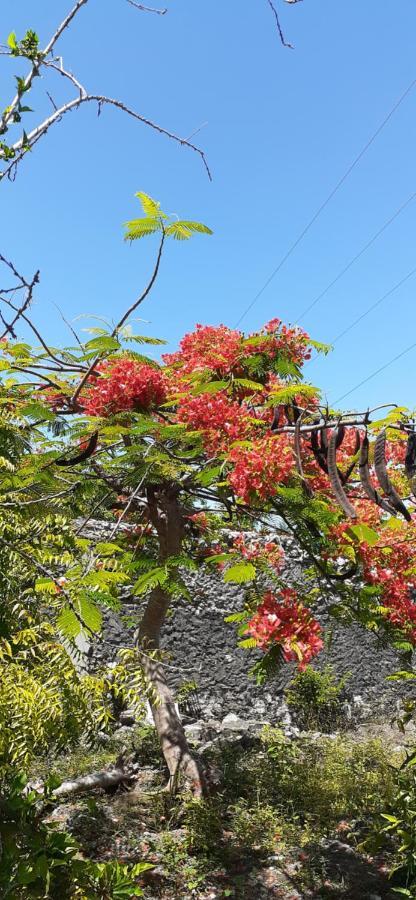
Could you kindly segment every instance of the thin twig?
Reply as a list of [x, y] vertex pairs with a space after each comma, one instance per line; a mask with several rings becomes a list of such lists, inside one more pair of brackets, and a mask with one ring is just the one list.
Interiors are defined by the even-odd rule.
[[272, 0], [267, 0], [267, 2], [272, 11], [275, 18], [277, 28], [282, 45], [290, 49], [294, 49], [292, 44], [288, 43], [285, 39], [282, 28], [280, 22], [278, 13], [276, 8]]
[[4, 133], [13, 116], [23, 94], [30, 89], [34, 78], [39, 75], [39, 68], [45, 58], [51, 51], [63, 32], [69, 25], [82, 6], [86, 4], [89, 0], [78, 0], [70, 12], [65, 18], [55, 32], [44, 49], [33, 62], [29, 72], [24, 80], [22, 85], [11, 102], [7, 107], [0, 119], [0, 133]]
[[[136, 301], [132, 304], [113, 329], [112, 335], [114, 338], [125, 322], [129, 317], [144, 300], [147, 296], [152, 288], [157, 276], [159, 269], [165, 238], [165, 233], [163, 232], [159, 247], [155, 265], [152, 275], [145, 289]], [[86, 383], [95, 370], [99, 362], [101, 357], [97, 356], [81, 380], [71, 398], [71, 403], [74, 404]]]
[[142, 11], [153, 13], [160, 15], [164, 15], [168, 12], [168, 8], [155, 8], [146, 6], [139, 3], [134, 0], [127, 0], [128, 3], [134, 7]]

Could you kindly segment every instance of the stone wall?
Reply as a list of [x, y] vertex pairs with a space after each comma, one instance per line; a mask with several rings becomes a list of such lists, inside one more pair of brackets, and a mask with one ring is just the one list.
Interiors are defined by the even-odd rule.
[[[186, 577], [193, 600], [176, 602], [164, 628], [162, 646], [169, 654], [166, 660], [172, 685], [178, 688], [186, 682], [195, 681], [199, 687], [192, 699], [196, 707], [200, 706], [203, 717], [218, 719], [230, 713], [273, 722], [285, 715], [282, 693], [294, 669], [286, 663], [276, 678], [264, 686], [258, 686], [247, 674], [259, 654], [236, 647], [236, 627], [223, 621], [226, 616], [242, 608], [245, 590], [238, 586], [224, 583], [220, 575], [198, 572]], [[393, 714], [399, 696], [416, 694], [412, 681], [404, 685], [386, 681], [386, 676], [398, 669], [397, 655], [390, 649], [379, 649], [375, 636], [355, 625], [345, 628], [331, 621], [332, 639], [330, 647], [319, 656], [319, 666], [330, 663], [339, 676], [348, 674], [347, 691], [355, 703], [375, 712], [383, 709]], [[105, 617], [104, 640], [89, 649], [90, 665], [114, 659], [119, 647], [132, 646], [135, 629], [139, 620], [141, 607], [126, 593], [121, 613], [108, 612]], [[292, 582], [300, 577], [305, 560], [294, 542], [285, 540], [287, 580]], [[328, 622], [325, 607], [331, 598], [327, 597], [318, 602], [316, 613], [324, 624]]]

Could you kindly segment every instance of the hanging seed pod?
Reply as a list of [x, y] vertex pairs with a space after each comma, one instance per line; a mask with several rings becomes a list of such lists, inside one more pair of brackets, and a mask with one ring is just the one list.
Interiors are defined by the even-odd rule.
[[311, 448], [314, 455], [316, 461], [322, 470], [327, 474], [328, 470], [326, 455], [323, 451], [318, 439], [318, 433], [315, 431], [311, 431]]
[[412, 493], [416, 495], [416, 432], [409, 433], [405, 461], [405, 471], [411, 487]]
[[88, 445], [77, 455], [71, 458], [66, 458], [62, 457], [55, 460], [56, 465], [61, 466], [72, 466], [84, 461], [88, 459], [94, 452], [97, 446], [98, 440], [98, 431], [94, 432], [89, 441]]
[[385, 493], [389, 502], [397, 512], [401, 513], [407, 521], [411, 521], [411, 516], [409, 512], [395, 489], [388, 476], [386, 466], [385, 450], [386, 440], [386, 430], [384, 429], [377, 437], [375, 445], [375, 469], [378, 480], [381, 487]]
[[[326, 465], [328, 450], [328, 440], [327, 429], [322, 428], [320, 432], [320, 446]], [[346, 432], [346, 427], [341, 423], [338, 427], [336, 442], [336, 449], [339, 449], [343, 442]], [[337, 467], [338, 474], [341, 481], [344, 484], [346, 480], [341, 470]]]
[[305, 493], [310, 497], [313, 497], [313, 492], [304, 475], [302, 464], [301, 451], [301, 434], [300, 430], [302, 418], [302, 414], [296, 419], [294, 438], [295, 460], [296, 464], [296, 468], [300, 476]]
[[340, 449], [339, 448], [342, 444], [346, 433], [346, 429], [344, 425], [340, 424], [338, 427], [337, 437], [336, 442], [336, 449]]
[[385, 500], [381, 497], [375, 489], [370, 479], [369, 466], [369, 442], [367, 433], [362, 440], [359, 463], [359, 471], [361, 484], [365, 494], [370, 500], [387, 512], [395, 516], [396, 510]]
[[280, 422], [281, 411], [285, 408], [280, 405], [274, 408], [273, 419], [271, 426], [271, 431], [275, 431], [279, 428]]
[[350, 502], [343, 488], [342, 483], [336, 462], [337, 442], [339, 428], [335, 428], [332, 433], [328, 445], [328, 454], [327, 461], [329, 478], [336, 498], [339, 504], [347, 516], [350, 518], [356, 519], [358, 515]]

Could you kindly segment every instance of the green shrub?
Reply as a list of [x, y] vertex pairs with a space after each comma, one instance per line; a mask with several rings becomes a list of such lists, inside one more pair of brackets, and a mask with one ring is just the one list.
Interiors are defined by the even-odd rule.
[[416, 751], [409, 755], [400, 768], [396, 771], [393, 794], [390, 804], [381, 814], [382, 823], [378, 831], [373, 832], [369, 839], [370, 851], [372, 842], [376, 839], [376, 847], [381, 836], [387, 835], [392, 840], [394, 860], [390, 875], [398, 893], [409, 898], [416, 898], [416, 773], [414, 765], [416, 761]]
[[322, 738], [318, 741], [306, 738], [297, 742], [289, 742], [278, 728], [266, 728], [263, 733], [263, 741], [270, 763], [260, 768], [258, 782], [262, 783], [263, 795], [267, 791], [274, 801], [293, 816], [313, 821], [317, 829], [326, 834], [341, 818], [373, 816], [380, 813], [393, 798], [395, 775], [392, 753], [378, 740], [371, 740], [361, 744], [340, 736], [336, 738]]
[[307, 666], [304, 671], [298, 672], [292, 680], [285, 693], [287, 702], [293, 713], [297, 726], [307, 730], [317, 730], [327, 733], [339, 728], [345, 721], [342, 702], [344, 697], [347, 676], [340, 680], [336, 679], [330, 666], [326, 666], [323, 670], [316, 669], [311, 666]]
[[185, 803], [184, 810], [184, 822], [186, 827], [187, 837], [187, 845], [194, 851], [205, 852], [217, 850], [222, 838], [223, 822], [223, 816], [221, 800], [216, 798], [209, 798], [205, 800], [191, 798]]
[[164, 767], [164, 761], [162, 756], [160, 742], [155, 727], [144, 724], [139, 724], [134, 731], [133, 744], [136, 757], [138, 763], [143, 766], [153, 766], [157, 768]]
[[121, 900], [144, 894], [137, 884], [137, 876], [153, 866], [148, 864], [122, 865], [115, 860], [104, 863], [99, 863], [82, 858], [80, 846], [70, 833], [56, 830], [40, 819], [38, 805], [39, 797], [35, 792], [25, 790], [27, 779], [22, 775], [1, 786], [2, 816], [0, 827], [2, 857], [0, 871], [0, 893], [3, 898], [13, 900], [28, 900], [35, 897], [41, 898], [48, 897], [52, 900], [103, 900]]
[[270, 805], [259, 802], [252, 804], [245, 800], [241, 800], [230, 808], [230, 829], [233, 833], [236, 842], [241, 850], [261, 852], [265, 853], [274, 851], [282, 836], [282, 822], [276, 810]]

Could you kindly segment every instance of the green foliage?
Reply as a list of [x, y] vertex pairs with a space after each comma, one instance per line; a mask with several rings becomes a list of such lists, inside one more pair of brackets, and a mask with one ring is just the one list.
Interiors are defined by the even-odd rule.
[[184, 805], [184, 820], [186, 824], [187, 842], [188, 846], [195, 852], [206, 852], [214, 850], [218, 845], [221, 838], [223, 825], [221, 805], [218, 799], [210, 798], [203, 800], [190, 798]]
[[325, 732], [330, 732], [340, 727], [344, 721], [343, 703], [345, 687], [348, 676], [338, 680], [335, 676], [331, 667], [327, 666], [321, 670], [308, 665], [304, 671], [299, 671], [293, 678], [285, 693], [287, 702], [295, 716], [296, 723], [301, 727], [308, 730], [317, 730]]
[[224, 581], [238, 584], [253, 581], [256, 576], [256, 570], [252, 563], [246, 562], [242, 563], [238, 563], [228, 568], [224, 575]]
[[276, 848], [282, 837], [282, 824], [281, 817], [274, 807], [258, 800], [254, 802], [244, 799], [230, 807], [230, 826], [235, 841], [242, 851], [266, 853], [276, 852]]
[[[379, 836], [388, 835], [393, 841], [395, 859], [390, 875], [398, 895], [416, 898], [416, 751], [407, 754], [406, 759], [397, 771], [395, 779], [394, 794], [388, 807], [382, 812], [379, 832]], [[370, 835], [369, 843], [371, 851], [371, 845], [378, 833]]]
[[187, 220], [175, 220], [173, 216], [168, 216], [161, 210], [160, 203], [154, 200], [143, 192], [135, 193], [142, 206], [144, 217], [132, 220], [126, 223], [126, 230], [125, 239], [130, 241], [137, 240], [154, 233], [160, 233], [166, 237], [171, 237], [178, 241], [188, 240], [195, 233], [207, 234], [212, 235], [211, 229], [201, 223]]
[[152, 766], [159, 768], [163, 765], [163, 761], [161, 753], [160, 742], [155, 727], [144, 724], [139, 724], [134, 731], [133, 743], [136, 757], [140, 765], [145, 766]]
[[358, 744], [342, 735], [336, 738], [322, 737], [318, 740], [304, 737], [296, 741], [289, 740], [279, 728], [266, 726], [250, 751], [229, 744], [206, 753], [207, 757], [220, 773], [219, 791], [226, 807], [233, 806], [237, 800], [245, 800], [252, 809], [258, 805], [273, 807], [284, 828], [283, 838], [293, 840], [293, 829], [311, 829], [317, 838], [329, 834], [339, 821], [350, 817], [370, 819], [381, 813], [393, 799], [395, 782], [394, 755], [381, 741], [373, 740]]
[[1, 896], [5, 898], [24, 900], [31, 898], [61, 898], [65, 900], [125, 900], [134, 896], [142, 896], [143, 892], [137, 884], [137, 878], [152, 866], [146, 863], [139, 863], [135, 865], [124, 865], [116, 861], [100, 863], [82, 857], [80, 847], [70, 834], [56, 830], [42, 821], [39, 814], [38, 797], [35, 792], [25, 790], [25, 777], [21, 776], [4, 786], [2, 794], [2, 819], [0, 825], [3, 852], [0, 873]]
[[55, 640], [53, 627], [45, 623], [33, 624], [0, 641], [0, 775], [18, 766], [28, 766], [33, 758], [54, 748], [58, 750], [76, 744], [82, 736], [91, 741], [98, 730], [107, 729], [112, 720], [114, 698], [120, 699], [127, 705], [140, 706], [147, 690], [135, 650], [120, 651], [120, 661], [110, 671], [92, 675], [79, 673], [65, 648]]

